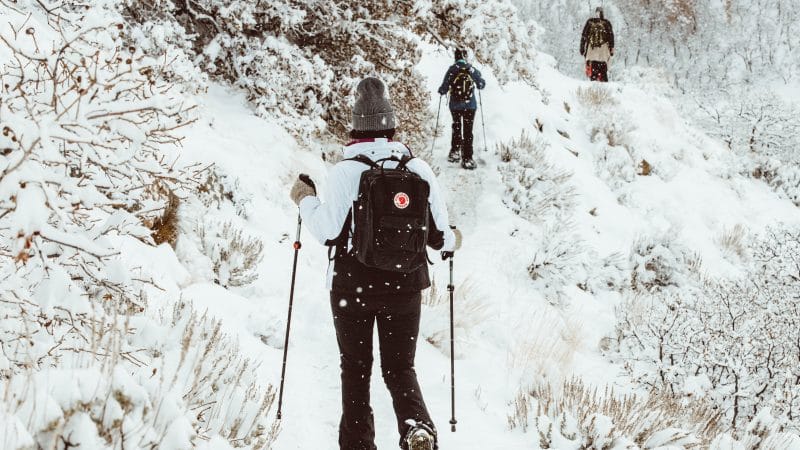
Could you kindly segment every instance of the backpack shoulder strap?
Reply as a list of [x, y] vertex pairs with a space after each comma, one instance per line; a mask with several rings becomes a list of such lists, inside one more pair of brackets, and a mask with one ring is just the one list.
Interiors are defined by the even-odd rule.
[[408, 163], [415, 158], [414, 156], [404, 155], [403, 155], [400, 160], [396, 168], [398, 170], [409, 170], [407, 167]]
[[363, 164], [367, 165], [374, 169], [379, 167], [379, 165], [366, 156], [362, 154], [359, 154], [354, 157], [345, 159], [345, 161], [352, 161], [359, 162]]

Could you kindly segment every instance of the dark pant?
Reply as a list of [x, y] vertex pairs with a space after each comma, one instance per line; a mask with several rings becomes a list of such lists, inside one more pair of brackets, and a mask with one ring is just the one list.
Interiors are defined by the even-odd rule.
[[460, 152], [462, 159], [473, 159], [473, 127], [476, 110], [451, 110], [453, 120], [452, 129], [451, 152]]
[[608, 66], [606, 62], [598, 61], [587, 61], [587, 65], [589, 65], [589, 76], [591, 81], [595, 81], [608, 82], [608, 73], [607, 75]]
[[373, 413], [370, 404], [370, 377], [373, 358], [372, 345], [374, 323], [377, 321], [382, 375], [392, 398], [402, 447], [404, 438], [410, 427], [406, 422], [409, 418], [434, 427], [424, 402], [414, 368], [415, 353], [419, 329], [421, 294], [417, 293], [375, 297], [358, 297], [331, 293], [331, 304], [341, 360], [342, 414], [339, 430], [339, 444], [341, 450], [375, 450]]

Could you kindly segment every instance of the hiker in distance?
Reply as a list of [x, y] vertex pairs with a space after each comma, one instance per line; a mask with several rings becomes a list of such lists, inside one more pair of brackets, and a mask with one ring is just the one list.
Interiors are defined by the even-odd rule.
[[448, 68], [442, 84], [438, 90], [439, 95], [450, 94], [449, 108], [452, 115], [452, 129], [451, 148], [448, 158], [449, 162], [461, 162], [461, 166], [466, 169], [474, 169], [476, 165], [473, 158], [473, 128], [477, 107], [475, 95], [475, 88], [481, 89], [485, 88], [485, 80], [481, 77], [481, 73], [467, 62], [467, 52], [463, 49], [456, 49], [455, 54], [455, 63]]
[[328, 273], [328, 286], [341, 363], [342, 413], [339, 429], [339, 445], [341, 450], [375, 450], [373, 413], [370, 406], [370, 378], [373, 359], [373, 328], [377, 321], [382, 375], [392, 398], [402, 449], [431, 450], [437, 448], [436, 429], [423, 400], [414, 365], [421, 310], [421, 291], [430, 286], [426, 245], [442, 252], [442, 259], [450, 258], [460, 246], [460, 232], [450, 229], [445, 200], [434, 173], [426, 162], [415, 157], [403, 143], [393, 141], [397, 120], [382, 81], [369, 77], [358, 83], [352, 118], [351, 142], [343, 148], [345, 159], [330, 169], [323, 200], [318, 199], [313, 182], [295, 181], [290, 197], [299, 205], [302, 220], [317, 239], [329, 246], [332, 258]]
[[585, 59], [585, 68], [587, 76], [593, 81], [608, 82], [608, 66], [611, 58], [614, 54], [614, 35], [612, 25], [604, 16], [603, 8], [598, 6], [595, 11], [595, 16], [587, 20], [583, 30], [580, 45], [580, 53]]

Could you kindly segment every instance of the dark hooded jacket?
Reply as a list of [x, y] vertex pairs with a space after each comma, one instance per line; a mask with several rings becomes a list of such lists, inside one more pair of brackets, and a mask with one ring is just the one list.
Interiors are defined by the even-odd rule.
[[[607, 19], [595, 17], [589, 19], [586, 23], [583, 30], [580, 45], [580, 54], [586, 57], [587, 60], [607, 61], [611, 53], [615, 47], [613, 29], [611, 24]], [[588, 48], [589, 33], [592, 26], [599, 23], [603, 27], [605, 44], [597, 49], [592, 49]], [[599, 56], [593, 54], [600, 48]]]

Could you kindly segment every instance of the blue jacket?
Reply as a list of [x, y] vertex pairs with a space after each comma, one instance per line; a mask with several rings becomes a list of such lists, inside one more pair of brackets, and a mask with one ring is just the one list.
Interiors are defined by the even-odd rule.
[[[448, 93], [450, 84], [460, 68], [466, 66], [469, 68], [470, 74], [474, 81], [477, 89], [483, 89], [485, 86], [485, 81], [481, 76], [480, 71], [476, 69], [463, 60], [459, 60], [450, 67], [445, 75], [443, 82], [438, 91], [439, 95], [444, 95]], [[450, 110], [477, 110], [477, 103], [474, 93], [472, 97], [468, 102], [459, 102], [454, 100], [451, 95], [449, 106]]]

